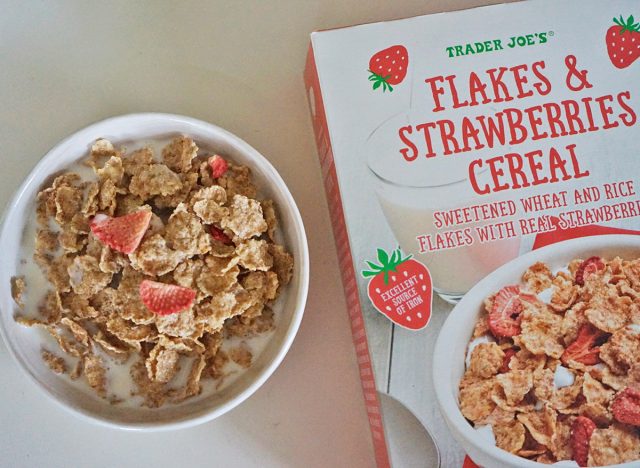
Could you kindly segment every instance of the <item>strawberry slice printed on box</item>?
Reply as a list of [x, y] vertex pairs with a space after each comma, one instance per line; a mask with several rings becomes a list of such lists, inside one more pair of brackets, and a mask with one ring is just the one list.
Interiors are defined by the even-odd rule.
[[193, 304], [197, 293], [192, 289], [185, 287], [148, 280], [144, 280], [140, 283], [139, 290], [140, 298], [147, 308], [152, 312], [158, 315], [167, 315], [186, 310]]
[[586, 365], [594, 365], [600, 362], [599, 354], [600, 350], [598, 342], [606, 335], [594, 327], [590, 324], [584, 324], [580, 328], [576, 339], [566, 348], [561, 357], [561, 361], [565, 364], [569, 364], [572, 362], [577, 362]]
[[622, 423], [640, 427], [640, 389], [631, 387], [627, 387], [617, 394], [611, 406], [611, 410], [615, 419]]
[[127, 254], [133, 253], [140, 243], [149, 225], [152, 214], [150, 210], [141, 210], [139, 211], [115, 218], [100, 214], [96, 215], [90, 222], [90, 228], [93, 234], [100, 242], [117, 251]]
[[514, 348], [509, 348], [504, 351], [505, 356], [504, 354], [503, 362], [501, 366], [498, 371], [500, 373], [506, 373], [510, 371], [510, 369], [509, 365], [511, 361], [512, 358], [517, 354], [517, 350]]
[[378, 52], [372, 56], [369, 62], [369, 73], [370, 71], [369, 81], [373, 81], [373, 89], [376, 90], [382, 86], [383, 93], [388, 90], [392, 93], [394, 86], [401, 83], [406, 77], [409, 60], [407, 49], [401, 45], [395, 45]]
[[520, 324], [521, 320], [521, 315], [523, 308], [520, 296], [520, 288], [516, 285], [503, 287], [494, 297], [491, 311], [488, 317], [488, 323], [491, 333], [497, 338], [513, 337], [521, 332]]
[[572, 425], [570, 435], [570, 442], [573, 453], [573, 460], [577, 462], [579, 466], [586, 467], [588, 463], [589, 443], [594, 430], [596, 429], [596, 425], [590, 418], [583, 416], [578, 416]]
[[585, 280], [590, 276], [604, 270], [605, 268], [605, 264], [600, 257], [594, 256], [582, 262], [578, 268], [575, 275], [575, 279], [576, 283], [582, 286], [585, 284]]
[[362, 277], [370, 278], [368, 286], [368, 296], [377, 310], [386, 316], [393, 322], [408, 329], [417, 330], [424, 328], [429, 321], [431, 315], [432, 285], [431, 275], [426, 267], [421, 263], [411, 258], [411, 255], [404, 257], [399, 247], [390, 257], [387, 252], [382, 249], [377, 249], [378, 264], [366, 261], [371, 270], [362, 270]]
[[640, 23], [636, 23], [633, 15], [629, 16], [625, 22], [622, 15], [618, 18], [612, 18], [615, 25], [610, 27], [607, 31], [606, 36], [606, 44], [609, 57], [614, 66], [620, 69], [630, 66], [640, 55]]

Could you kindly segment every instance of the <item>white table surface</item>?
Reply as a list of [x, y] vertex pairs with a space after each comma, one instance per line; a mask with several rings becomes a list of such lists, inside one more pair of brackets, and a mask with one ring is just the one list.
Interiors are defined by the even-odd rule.
[[374, 462], [327, 211], [302, 80], [309, 33], [314, 30], [474, 6], [485, 1], [407, 0], [375, 4], [358, 0], [313, 2], [283, 1], [162, 1], [80, 2], [4, 1], [0, 18], [0, 205], [4, 205], [38, 159], [61, 138], [90, 123], [117, 114], [146, 111], [179, 113], [210, 121], [238, 134], [265, 155], [281, 173], [299, 205], [307, 230], [311, 253], [311, 287], [306, 313], [299, 334], [286, 359], [270, 380], [243, 405], [215, 421], [191, 429], [165, 433], [132, 433], [92, 426], [72, 416], [45, 399], [12, 362], [4, 344], [0, 342], [0, 450], [2, 466], [92, 467], [163, 466], [372, 466]]

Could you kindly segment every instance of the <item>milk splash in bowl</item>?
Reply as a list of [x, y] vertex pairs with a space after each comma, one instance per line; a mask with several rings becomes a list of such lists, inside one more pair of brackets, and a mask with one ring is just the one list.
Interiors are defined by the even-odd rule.
[[[403, 113], [389, 119], [373, 132], [366, 142], [367, 164], [372, 175], [376, 195], [387, 222], [402, 249], [427, 266], [432, 276], [434, 289], [440, 297], [454, 304], [474, 285], [489, 273], [508, 261], [518, 256], [520, 247], [520, 237], [513, 237], [481, 243], [474, 231], [482, 222], [477, 220], [445, 226], [442, 213], [451, 210], [499, 201], [499, 197], [493, 194], [481, 197], [474, 191], [468, 178], [469, 157], [464, 155], [452, 155], [440, 158], [426, 158], [422, 154], [407, 164], [398, 148], [398, 141], [388, 138], [390, 129], [397, 129], [410, 124], [412, 115]], [[477, 174], [478, 179], [490, 177], [488, 172]]]

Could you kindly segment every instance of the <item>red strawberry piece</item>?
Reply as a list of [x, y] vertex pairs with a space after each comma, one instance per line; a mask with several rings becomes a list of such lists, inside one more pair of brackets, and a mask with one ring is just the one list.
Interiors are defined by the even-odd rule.
[[575, 279], [576, 283], [580, 285], [584, 285], [587, 278], [592, 275], [596, 273], [605, 269], [605, 264], [601, 258], [597, 256], [593, 256], [582, 262], [578, 268], [575, 275]]
[[630, 15], [625, 22], [622, 16], [613, 19], [615, 25], [610, 27], [606, 34], [606, 39], [607, 51], [610, 59], [614, 66], [620, 69], [625, 68], [632, 64], [640, 55], [640, 23], [635, 23], [634, 17]]
[[586, 467], [588, 461], [589, 445], [590, 439], [596, 427], [595, 423], [590, 418], [583, 416], [578, 416], [574, 421], [571, 428], [570, 437], [570, 442], [573, 452], [573, 459], [582, 467]]
[[396, 85], [402, 82], [406, 75], [409, 62], [407, 49], [401, 45], [396, 45], [380, 51], [373, 55], [369, 62], [369, 71], [370, 73], [369, 80], [373, 82], [373, 90], [378, 89], [381, 85], [384, 93], [386, 90], [393, 91], [392, 85]]
[[480, 468], [469, 456], [465, 456], [465, 459], [463, 460], [463, 464], [462, 468]]
[[140, 298], [147, 308], [154, 313], [160, 315], [167, 315], [188, 309], [193, 303], [197, 293], [192, 289], [175, 285], [162, 283], [149, 280], [144, 280], [140, 283], [139, 290]]
[[598, 341], [604, 334], [590, 324], [584, 324], [580, 328], [576, 339], [566, 348], [561, 357], [561, 361], [566, 365], [572, 361], [581, 363], [585, 365], [594, 365], [600, 362], [599, 355], [600, 348], [596, 345]]
[[378, 249], [378, 264], [367, 262], [371, 270], [362, 271], [362, 275], [366, 278], [370, 278], [368, 286], [368, 295], [375, 308], [395, 323], [411, 330], [423, 329], [429, 321], [431, 315], [432, 283], [429, 271], [423, 264], [410, 258], [411, 256], [404, 257], [400, 249], [395, 250], [390, 257], [383, 249]]
[[232, 244], [232, 240], [225, 234], [223, 230], [211, 224], [210, 229], [210, 233], [214, 239], [226, 245], [228, 245]]
[[502, 365], [499, 369], [499, 373], [505, 373], [510, 371], [509, 365], [510, 361], [517, 352], [514, 348], [509, 348], [504, 351], [505, 356], [504, 356]]
[[221, 177], [227, 172], [228, 168], [228, 164], [225, 159], [218, 155], [215, 155], [209, 158], [208, 163], [211, 169], [212, 177], [216, 179]]
[[636, 388], [627, 387], [616, 395], [611, 407], [611, 410], [616, 420], [622, 423], [636, 426], [640, 426], [640, 390]]
[[519, 295], [520, 300], [521, 302], [525, 302], [535, 306], [540, 306], [542, 303], [538, 297], [537, 295], [530, 293], [521, 291]]
[[496, 338], [511, 337], [520, 333], [520, 329], [521, 313], [523, 309], [522, 303], [520, 297], [520, 288], [517, 286], [507, 286], [503, 288], [494, 296], [492, 308], [488, 318], [489, 329]]
[[90, 228], [95, 237], [101, 242], [114, 250], [127, 254], [134, 252], [140, 243], [149, 225], [152, 215], [151, 211], [145, 210], [139, 211], [115, 218], [104, 215], [96, 215], [90, 223]]

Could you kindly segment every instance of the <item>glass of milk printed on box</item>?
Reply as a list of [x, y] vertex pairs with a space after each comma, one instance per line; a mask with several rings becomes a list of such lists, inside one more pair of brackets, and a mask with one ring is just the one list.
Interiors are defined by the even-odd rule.
[[[473, 189], [468, 179], [469, 163], [480, 156], [472, 152], [426, 158], [422, 148], [418, 145], [420, 154], [414, 161], [406, 162], [399, 150], [403, 146], [398, 134], [398, 129], [406, 125], [412, 125], [412, 118], [406, 113], [392, 118], [373, 131], [365, 145], [367, 165], [372, 176], [376, 194], [387, 222], [403, 251], [411, 254], [429, 268], [435, 290], [442, 299], [454, 304], [480, 280], [506, 262], [518, 256], [520, 247], [520, 237], [481, 243], [475, 231], [476, 226], [506, 220], [498, 219], [487, 221], [473, 222], [436, 229], [434, 222], [434, 212], [481, 204], [508, 198], [508, 195], [478, 195]], [[474, 244], [451, 249], [433, 250], [424, 249], [424, 236], [430, 236], [434, 245], [437, 233], [470, 228], [474, 239]], [[478, 175], [479, 184], [483, 185], [483, 179], [490, 177], [486, 171]], [[417, 144], [424, 137], [413, 137]], [[423, 245], [417, 240], [423, 235]]]

